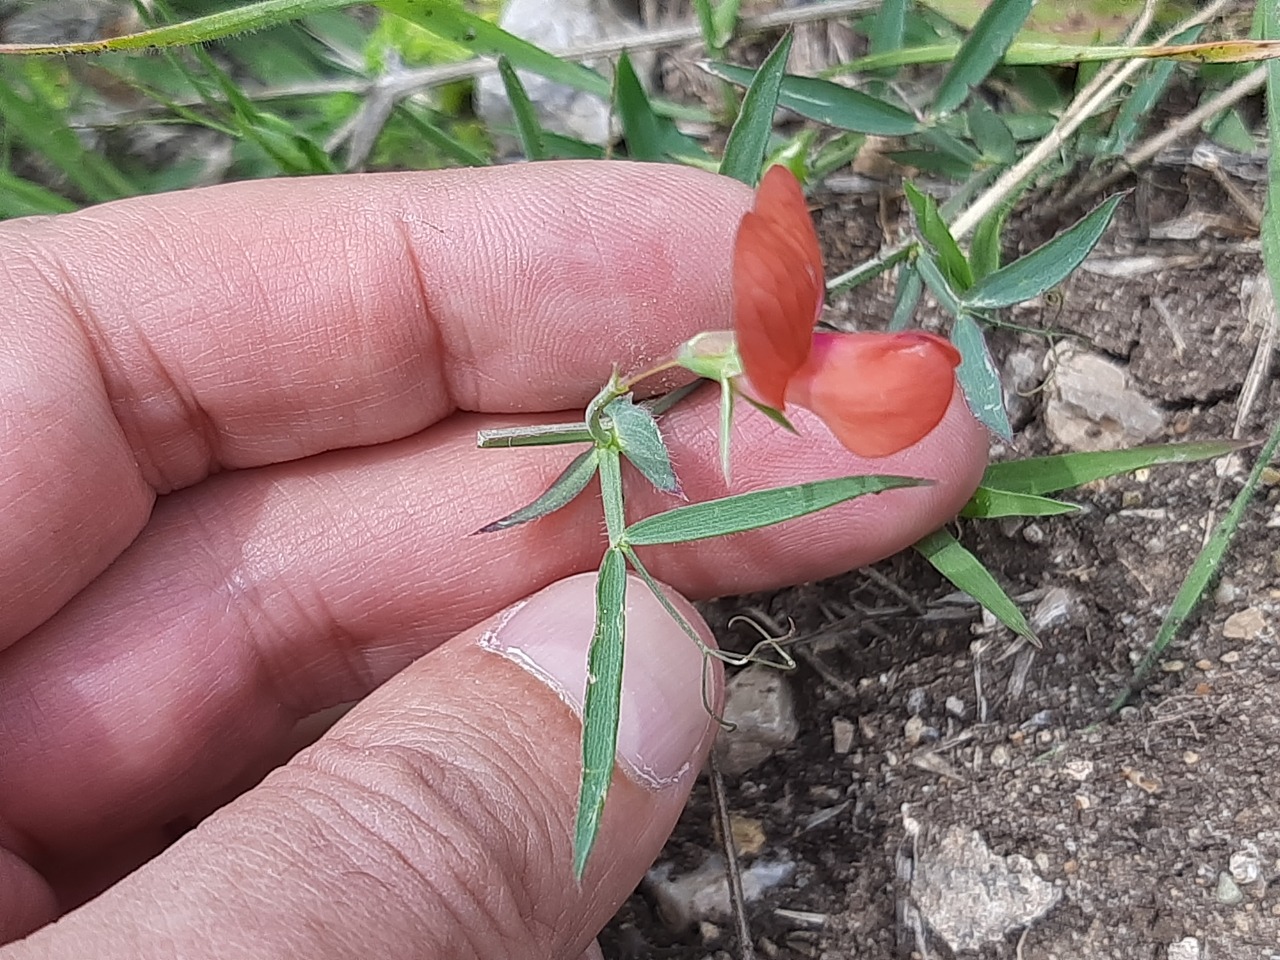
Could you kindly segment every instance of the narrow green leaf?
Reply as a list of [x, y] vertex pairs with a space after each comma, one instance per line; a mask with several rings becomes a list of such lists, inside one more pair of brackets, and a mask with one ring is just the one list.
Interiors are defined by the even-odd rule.
[[951, 338], [961, 355], [962, 361], [957, 373], [957, 378], [964, 391], [972, 412], [989, 429], [1006, 441], [1012, 439], [1012, 429], [1005, 409], [1000, 378], [981, 329], [971, 315], [962, 311], [957, 317], [953, 326]]
[[980, 485], [962, 510], [961, 516], [967, 518], [982, 518], [986, 519], [1015, 516], [1052, 516], [1076, 512], [1081, 509], [1078, 505], [1032, 495], [1010, 492]]
[[1243, 115], [1239, 106], [1235, 106], [1221, 113], [1209, 123], [1205, 131], [1215, 143], [1233, 152], [1249, 155], [1258, 151], [1258, 143], [1252, 132], [1252, 122]]
[[614, 104], [621, 123], [629, 157], [637, 160], [657, 162], [672, 157], [695, 157], [701, 149], [680, 132], [671, 120], [657, 114], [628, 56], [625, 51], [620, 55], [615, 74]]
[[[870, 55], [881, 55], [893, 53], [901, 49], [904, 41], [908, 0], [884, 0], [871, 22], [868, 32], [868, 51]], [[891, 75], [894, 70], [890, 69], [885, 73]]]
[[1010, 204], [1005, 203], [1000, 205], [982, 218], [975, 229], [970, 248], [969, 262], [976, 282], [981, 280], [1000, 269], [1002, 254], [1002, 236], [1006, 218], [1011, 208]]
[[662, 138], [658, 128], [658, 119], [653, 112], [647, 95], [632, 65], [629, 55], [624, 51], [619, 57], [615, 77], [615, 102], [630, 158], [643, 161], [660, 161], [664, 156]]
[[[1133, 144], [1150, 117], [1150, 113], [1163, 95], [1177, 67], [1175, 61], [1163, 60], [1150, 65], [1144, 71], [1141, 78], [1123, 100], [1108, 135], [1099, 146], [1098, 153], [1103, 156], [1112, 156], [1122, 154]], [[1203, 30], [1204, 26], [1197, 26], [1180, 34], [1170, 42], [1179, 44], [1194, 42]]]
[[990, 106], [979, 100], [972, 104], [967, 113], [967, 119], [970, 136], [981, 152], [984, 161], [1001, 165], [1011, 165], [1017, 158], [1017, 146], [1014, 136], [1000, 116]]
[[[822, 79], [788, 76], [782, 82], [778, 104], [808, 119], [844, 130], [882, 136], [905, 136], [920, 130], [920, 123], [912, 114], [866, 94]], [[756, 71], [716, 61], [700, 64], [708, 73], [744, 87], [752, 81]]]
[[713, 13], [710, 0], [692, 0], [692, 5], [697, 18], [704, 46], [710, 51], [715, 51], [719, 49], [716, 39], [716, 32]]
[[924, 238], [938, 255], [938, 263], [951, 288], [961, 295], [973, 285], [973, 275], [967, 260], [939, 212], [936, 201], [919, 190], [909, 182], [904, 182], [903, 189], [915, 215], [917, 227]]
[[86, 149], [62, 110], [52, 104], [26, 81], [23, 70], [38, 71], [44, 64], [14, 62], [0, 56], [0, 130], [22, 143], [57, 168], [84, 198], [94, 202], [101, 202], [135, 194], [140, 192], [111, 162], [101, 155]]
[[896, 488], [929, 485], [929, 481], [914, 478], [890, 476], [855, 476], [753, 492], [684, 506], [642, 519], [624, 530], [624, 540], [627, 545], [638, 546], [685, 542], [727, 535], [772, 525], [810, 514], [858, 497]]
[[953, 156], [937, 150], [907, 149], [890, 152], [886, 155], [901, 166], [912, 167], [924, 173], [932, 174], [954, 180], [962, 180], [974, 173], [975, 163], [960, 160]]
[[933, 566], [956, 587], [971, 596], [1006, 626], [1017, 634], [1033, 641], [1035, 636], [1022, 612], [997, 582], [987, 568], [948, 531], [943, 528], [919, 541], [913, 546]]
[[626, 564], [622, 552], [615, 546], [605, 552], [598, 575], [596, 597], [596, 619], [588, 657], [588, 679], [583, 708], [582, 774], [573, 845], [575, 877], [581, 880], [591, 851], [598, 836], [605, 803], [616, 761], [617, 732], [619, 723], [625, 641]]
[[[1280, 446], [1280, 419], [1276, 420], [1270, 435], [1259, 454], [1249, 475], [1227, 512], [1218, 523], [1186, 575], [1157, 633], [1156, 638], [1136, 669], [1130, 687], [1113, 702], [1112, 710], [1119, 709], [1135, 686], [1145, 677], [1194, 611], [1217, 575], [1243, 520], [1245, 512], [1253, 500], [1260, 485], [1263, 472], [1270, 464]], [[1268, 263], [1268, 270], [1274, 274], [1280, 267], [1279, 261]], [[1269, 199], [1277, 199], [1274, 193], [1269, 192]]]
[[951, 315], [958, 316], [964, 312], [959, 297], [943, 272], [937, 260], [929, 250], [921, 249], [915, 260], [915, 268], [926, 285], [942, 307]]
[[794, 36], [788, 31], [775, 46], [750, 82], [737, 117], [728, 137], [719, 169], [721, 174], [754, 186], [758, 183], [765, 153], [773, 128], [773, 118], [778, 105], [781, 84]]
[[4, 45], [4, 53], [36, 54], [99, 53], [111, 51], [149, 50], [209, 42], [237, 34], [264, 29], [317, 13], [355, 5], [360, 0], [264, 0], [264, 2], [247, 4], [183, 22], [156, 27], [130, 34], [86, 42], [66, 43]]
[[693, 0], [692, 5], [697, 16], [704, 45], [709, 52], [718, 56], [732, 37], [737, 25], [740, 5], [740, 0]]
[[411, 99], [405, 99], [396, 105], [396, 115], [413, 127], [424, 142], [437, 149], [445, 156], [462, 166], [488, 166], [491, 162], [489, 158], [475, 151], [451, 135], [434, 120], [430, 110]]
[[956, 109], [966, 98], [970, 89], [983, 81], [995, 65], [1000, 61], [1025, 22], [1034, 4], [1034, 0], [993, 0], [980, 16], [971, 33], [962, 43], [934, 98], [931, 111], [935, 115], [944, 115]]
[[853, 132], [845, 132], [821, 146], [818, 152], [811, 160], [811, 177], [814, 182], [820, 182], [828, 176], [846, 166], [854, 160], [867, 140], [864, 134]]
[[919, 272], [913, 263], [908, 263], [901, 268], [897, 281], [894, 308], [888, 327], [889, 331], [894, 332], [907, 329], [911, 325], [923, 288], [923, 282]]
[[990, 465], [983, 476], [982, 486], [1010, 493], [1039, 496], [1073, 488], [1098, 480], [1158, 465], [1195, 462], [1219, 457], [1240, 450], [1245, 444], [1229, 441], [1211, 441], [1192, 443], [1151, 445], [1113, 451], [1076, 453], [1015, 460]]
[[476, 534], [496, 532], [514, 527], [544, 517], [564, 507], [578, 496], [586, 487], [594, 476], [598, 466], [598, 453], [593, 447], [579, 454], [552, 483], [545, 492], [529, 504], [512, 513], [477, 530]]
[[760, 402], [745, 394], [737, 394], [751, 406], [767, 418], [786, 431], [794, 435], [799, 433], [783, 412]]
[[547, 152], [543, 136], [542, 126], [538, 120], [535, 108], [520, 78], [508, 59], [504, 56], [498, 59], [498, 69], [515, 119], [517, 134], [526, 157], [530, 162], [547, 159]]
[[1118, 194], [1109, 198], [1066, 231], [1024, 256], [986, 276], [964, 296], [965, 305], [973, 309], [996, 309], [1033, 299], [1060, 283], [1084, 260], [1107, 228], [1123, 194]]
[[920, 138], [923, 144], [936, 148], [938, 152], [954, 159], [970, 171], [982, 165], [984, 161], [982, 154], [969, 143], [941, 128], [930, 128], [923, 131]]
[[636, 405], [628, 394], [614, 401], [606, 407], [605, 412], [610, 419], [622, 453], [656, 488], [665, 493], [682, 495], [679, 482], [671, 464], [668, 448], [662, 438], [653, 414], [642, 405]]
[[549, 157], [556, 159], [577, 159], [598, 160], [606, 158], [608, 151], [603, 146], [556, 133], [548, 130], [543, 130], [542, 139]]
[[919, 249], [919, 244], [911, 242], [905, 244], [863, 263], [852, 269], [829, 280], [826, 286], [828, 298], [832, 297], [865, 283], [884, 273], [896, 265], [915, 257]]
[[0, 170], [0, 220], [25, 216], [69, 212], [77, 209], [76, 204], [40, 185], [18, 176], [6, 170]]

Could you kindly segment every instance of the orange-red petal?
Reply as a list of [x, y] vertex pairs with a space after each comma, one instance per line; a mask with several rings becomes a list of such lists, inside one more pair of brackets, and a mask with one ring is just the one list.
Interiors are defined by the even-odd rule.
[[960, 354], [945, 338], [922, 332], [870, 333], [815, 334], [809, 359], [792, 380], [787, 399], [818, 414], [844, 446], [859, 456], [870, 458], [885, 457], [915, 444], [935, 428], [942, 418], [951, 401]]
[[760, 401], [777, 408], [784, 406], [787, 384], [808, 358], [813, 327], [821, 311], [824, 297], [824, 280], [819, 243], [799, 184], [787, 168], [776, 166], [767, 171], [758, 190], [752, 211], [743, 216], [735, 241], [733, 276], [734, 326], [739, 351], [747, 377]]

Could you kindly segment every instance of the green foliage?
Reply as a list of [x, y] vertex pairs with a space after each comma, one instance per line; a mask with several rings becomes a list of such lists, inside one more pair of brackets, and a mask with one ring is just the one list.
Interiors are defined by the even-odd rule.
[[983, 564], [945, 528], [927, 536], [915, 544], [915, 549], [933, 566], [954, 585], [972, 597], [1018, 635], [1035, 642], [1035, 637], [1023, 614]]
[[625, 639], [626, 561], [621, 548], [612, 545], [604, 554], [597, 581], [595, 626], [588, 654], [588, 681], [583, 708], [582, 772], [578, 807], [574, 830], [574, 872], [578, 880], [582, 878], [592, 848], [599, 832], [605, 802], [614, 771], [621, 698]]
[[625, 530], [625, 541], [633, 547], [683, 542], [719, 537], [773, 525], [823, 510], [851, 499], [896, 488], [924, 485], [925, 481], [905, 477], [855, 476], [754, 492], [682, 506], [638, 521]]
[[547, 152], [543, 129], [536, 115], [536, 110], [515, 70], [507, 58], [501, 57], [498, 61], [499, 70], [515, 119], [517, 131], [526, 159], [533, 161], [547, 159]]
[[951, 65], [934, 95], [931, 109], [935, 116], [945, 115], [956, 109], [967, 97], [972, 88], [982, 82], [1001, 59], [1031, 12], [1034, 0], [992, 0], [979, 18], [968, 38], [961, 44]]
[[1123, 195], [1116, 195], [1105, 201], [1066, 231], [1013, 263], [988, 274], [963, 297], [968, 309], [985, 310], [1007, 307], [1037, 297], [1063, 281], [1084, 259], [1096, 244], [1107, 227]]
[[753, 186], [758, 182], [767, 145], [772, 134], [773, 116], [779, 101], [781, 84], [792, 43], [792, 36], [788, 33], [774, 48], [749, 85], [738, 116], [728, 138], [720, 165], [720, 173]]

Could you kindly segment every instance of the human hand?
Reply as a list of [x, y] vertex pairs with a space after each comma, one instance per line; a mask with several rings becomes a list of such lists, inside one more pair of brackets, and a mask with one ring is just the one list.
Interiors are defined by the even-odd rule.
[[[557, 694], [581, 695], [594, 598], [590, 576], [603, 545], [598, 503], [588, 498], [534, 524], [488, 537], [469, 533], [537, 496], [572, 455], [557, 449], [476, 451], [475, 430], [582, 407], [611, 371], [658, 359], [698, 330], [728, 325], [732, 236], [752, 196], [741, 184], [686, 169], [612, 163], [531, 165], [491, 170], [261, 182], [123, 202], [74, 215], [0, 225], [0, 411], [0, 610], [0, 942], [19, 937], [109, 886], [109, 890], [0, 957], [579, 957], [658, 852], [678, 815], [716, 730], [700, 705], [700, 654], [643, 588], [631, 589], [619, 772], [584, 883], [572, 881], [571, 832], [578, 781], [580, 719]], [[987, 439], [959, 400], [923, 442], [887, 460], [859, 461], [800, 410], [798, 439], [749, 411], [736, 424], [733, 492], [865, 471], [931, 477], [936, 486], [892, 491], [770, 529], [646, 552], [651, 572], [693, 598], [747, 591], [829, 575], [898, 551], [955, 514], [979, 480]], [[681, 405], [663, 420], [683, 488], [693, 501], [727, 493], [715, 452], [714, 397]], [[294, 758], [311, 716], [359, 699], [358, 706]], [[629, 499], [638, 517], [671, 505], [639, 484]]]

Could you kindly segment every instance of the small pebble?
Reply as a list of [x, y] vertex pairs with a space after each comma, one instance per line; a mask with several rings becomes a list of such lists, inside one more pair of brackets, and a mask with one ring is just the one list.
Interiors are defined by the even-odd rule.
[[1021, 724], [1019, 728], [1022, 732], [1027, 733], [1043, 729], [1051, 725], [1052, 721], [1052, 711], [1045, 709], [1034, 714]]
[[1237, 905], [1243, 902], [1244, 896], [1236, 882], [1228, 872], [1223, 871], [1218, 876], [1215, 894], [1221, 903], [1231, 906]]
[[1187, 765], [1193, 765], [1199, 762], [1200, 756], [1197, 752], [1188, 750], [1183, 753], [1182, 758]]
[[1214, 599], [1217, 604], [1224, 605], [1234, 602], [1239, 593], [1238, 589], [1232, 581], [1223, 579], [1218, 585], [1214, 592]]
[[1203, 672], [1206, 672], [1212, 669], [1212, 662], [1206, 659], [1201, 659], [1196, 661], [1195, 667]]
[[909, 693], [907, 699], [907, 710], [909, 714], [918, 715], [923, 714], [927, 708], [928, 704], [928, 695], [926, 690], [921, 687], [915, 687]]
[[1222, 663], [1229, 664], [1234, 664], [1238, 662], [1240, 658], [1240, 653], [1237, 651], [1229, 651], [1221, 655], [1220, 660]]
[[1093, 774], [1095, 767], [1092, 761], [1085, 759], [1074, 759], [1066, 762], [1063, 768], [1065, 773], [1074, 780], [1081, 782], [1088, 779]]
[[1229, 639], [1249, 640], [1258, 637], [1267, 627], [1266, 621], [1261, 611], [1256, 607], [1250, 607], [1229, 616], [1223, 626], [1223, 636]]
[[1178, 659], [1175, 659], [1161, 662], [1161, 671], [1168, 673], [1175, 673], [1182, 672], [1186, 667], [1185, 661]]
[[916, 746], [924, 737], [927, 726], [924, 720], [917, 716], [912, 716], [906, 722], [904, 726], [904, 736], [909, 746]]
[[1249, 851], [1240, 851], [1232, 854], [1229, 859], [1229, 871], [1234, 880], [1243, 885], [1253, 884], [1258, 880], [1261, 874], [1261, 866], [1256, 853]]
[[945, 702], [945, 708], [948, 714], [959, 719], [963, 719], [966, 713], [966, 706], [964, 700], [955, 696], [948, 696]]
[[845, 717], [837, 717], [832, 720], [833, 744], [834, 752], [839, 755], [847, 755], [852, 749], [855, 731], [855, 725]]
[[1167, 960], [1201, 960], [1201, 947], [1199, 941], [1194, 936], [1189, 936], [1168, 945], [1166, 953]]

